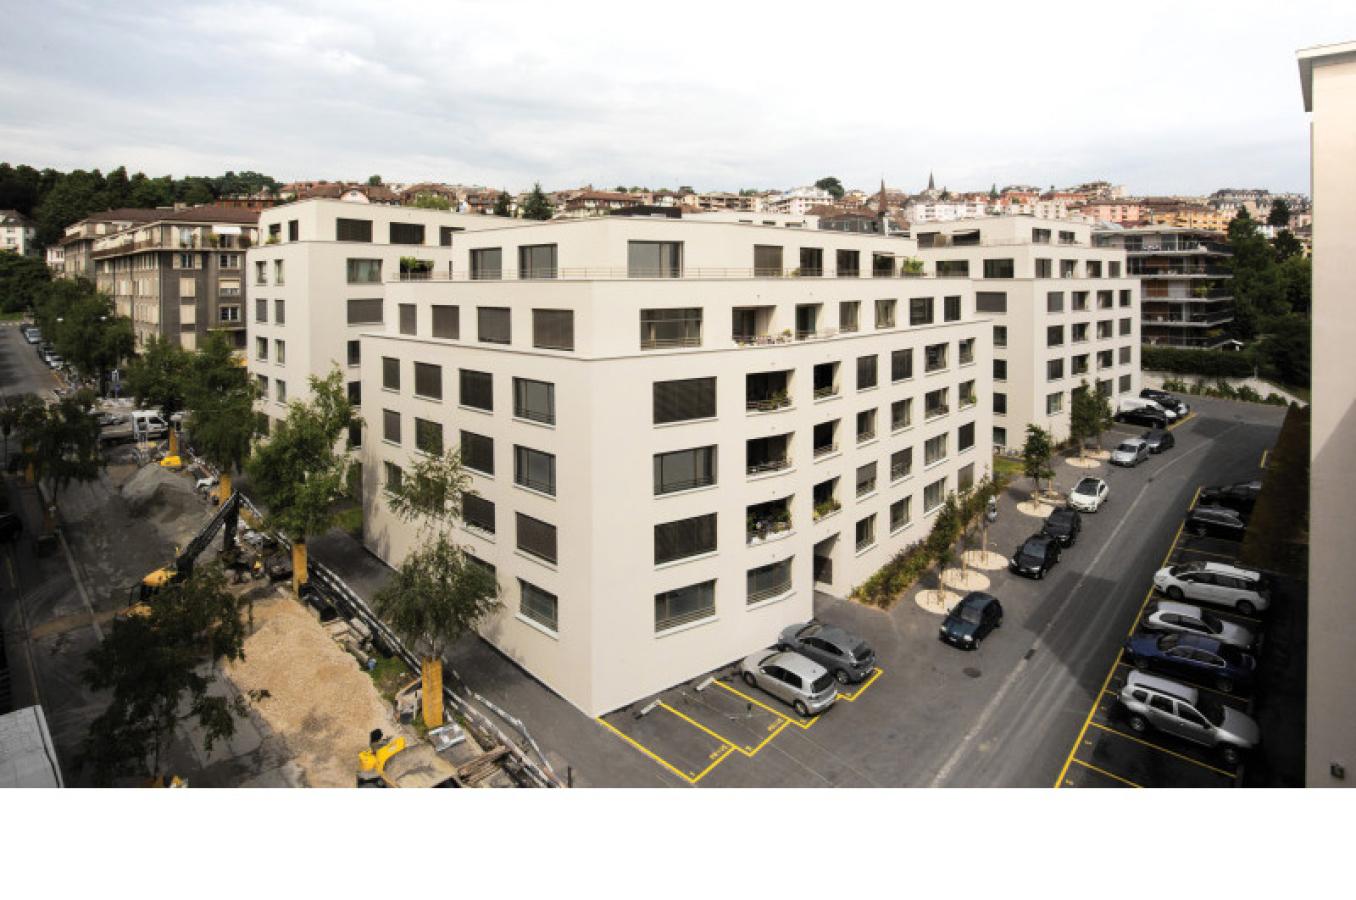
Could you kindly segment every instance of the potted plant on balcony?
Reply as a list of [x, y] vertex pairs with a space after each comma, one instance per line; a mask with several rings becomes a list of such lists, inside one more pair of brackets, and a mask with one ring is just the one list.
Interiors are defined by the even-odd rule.
[[401, 256], [400, 261], [400, 273], [403, 280], [416, 280], [427, 279], [431, 273], [433, 266], [432, 261], [419, 259], [412, 256]]
[[247, 249], [252, 245], [252, 241], [249, 235], [243, 234], [237, 239], [239, 249]]
[[772, 519], [772, 531], [779, 533], [790, 530], [791, 524], [791, 517], [789, 509], [783, 508], [775, 512]]
[[267, 244], [276, 244], [280, 242], [280, 235], [276, 233], [270, 233], [267, 238], [265, 242]]
[[901, 274], [908, 277], [915, 277], [923, 275], [924, 271], [924, 263], [921, 258], [907, 257], [902, 260], [902, 265]]

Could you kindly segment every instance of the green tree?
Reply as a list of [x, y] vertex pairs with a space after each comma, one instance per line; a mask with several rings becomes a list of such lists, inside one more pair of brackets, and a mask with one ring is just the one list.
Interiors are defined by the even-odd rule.
[[443, 197], [431, 194], [420, 194], [415, 197], [414, 207], [422, 209], [433, 209], [447, 211], [451, 210], [451, 205], [450, 201]]
[[522, 217], [529, 220], [545, 221], [551, 219], [553, 214], [553, 207], [543, 191], [539, 182], [535, 182], [532, 190], [523, 204], [521, 210]]
[[1032, 478], [1037, 491], [1041, 490], [1041, 480], [1053, 477], [1054, 472], [1050, 464], [1050, 459], [1053, 449], [1050, 434], [1045, 430], [1034, 424], [1028, 424], [1026, 431], [1026, 438], [1023, 448], [1023, 471], [1026, 476]]
[[[245, 626], [242, 621], [240, 601], [228, 588], [219, 565], [199, 567], [189, 579], [162, 587], [153, 602], [115, 620], [106, 640], [89, 653], [83, 679], [93, 691], [112, 691], [110, 706], [91, 724], [82, 755], [99, 783], [109, 783], [115, 777], [132, 775], [159, 776], [168, 746], [178, 724], [195, 721], [202, 732], [206, 751], [235, 733], [235, 718], [247, 713], [242, 696], [233, 700], [212, 691], [217, 663], [244, 659]], [[256, 701], [268, 697], [265, 691], [250, 694]]]
[[383, 183], [382, 176], [375, 174], [368, 177], [366, 184], [369, 186], [381, 186]]
[[1080, 459], [1084, 454], [1085, 442], [1091, 439], [1098, 439], [1111, 424], [1112, 414], [1108, 397], [1100, 391], [1092, 390], [1085, 379], [1071, 394], [1071, 411], [1070, 436], [1078, 443]]
[[493, 215], [497, 216], [508, 217], [512, 216], [511, 209], [512, 198], [507, 191], [501, 191], [496, 197], [493, 209]]
[[88, 280], [58, 279], [50, 285], [39, 315], [44, 335], [49, 335], [57, 351], [76, 371], [81, 378], [98, 380], [101, 394], [107, 373], [133, 355], [135, 342], [131, 321], [117, 314], [112, 299], [98, 292]]
[[1276, 198], [1272, 203], [1267, 219], [1267, 224], [1278, 228], [1285, 229], [1289, 227], [1291, 215], [1291, 210], [1287, 201], [1282, 198]]
[[185, 400], [189, 413], [187, 424], [195, 448], [219, 473], [219, 500], [224, 503], [230, 496], [232, 475], [242, 469], [249, 455], [255, 427], [254, 410], [255, 390], [245, 368], [237, 363], [230, 343], [222, 332], [213, 332], [196, 355], [192, 357], [188, 372]]
[[[148, 340], [141, 355], [133, 359], [129, 365], [125, 381], [126, 390], [135, 397], [139, 405], [158, 408], [166, 419], [185, 409], [192, 358], [190, 352], [156, 334]], [[170, 455], [178, 454], [177, 432], [170, 428]]]
[[[21, 413], [18, 426], [24, 460], [35, 481], [48, 487], [47, 516], [58, 507], [60, 493], [73, 481], [83, 482], [95, 480], [104, 463], [99, 448], [99, 425], [86, 411], [93, 400], [92, 393], [83, 391], [75, 395], [63, 397], [56, 403]], [[45, 524], [49, 527], [53, 524], [49, 519]]]
[[[0, 396], [0, 431], [3, 435], [4, 457], [7, 465], [10, 459], [9, 450], [9, 440], [12, 435], [20, 436], [32, 433], [33, 427], [27, 424], [45, 413], [45, 404], [36, 396], [32, 394]], [[26, 454], [19, 459], [21, 463], [26, 462]]]
[[0, 311], [11, 312], [34, 309], [45, 296], [51, 280], [50, 270], [40, 258], [0, 251]]
[[841, 200], [845, 194], [845, 190], [841, 182], [837, 177], [830, 176], [822, 178], [815, 182], [814, 186], [829, 193], [836, 200]]
[[991, 184], [991, 188], [989, 194], [989, 200], [997, 200], [1000, 196], [998, 191], [996, 187], [996, 182]]
[[1288, 230], [1281, 230], [1272, 241], [1277, 260], [1283, 263], [1289, 259], [1303, 256], [1303, 246], [1297, 238]]
[[306, 539], [326, 531], [336, 523], [337, 505], [347, 497], [347, 475], [351, 462], [348, 453], [340, 450], [341, 440], [356, 420], [341, 373], [336, 366], [326, 378], [310, 377], [311, 400], [307, 403], [296, 401], [289, 403], [287, 416], [256, 449], [244, 467], [256, 496], [267, 510], [267, 525], [288, 537], [293, 543], [293, 588], [299, 592], [306, 579]]
[[929, 563], [938, 566], [938, 591], [944, 590], [941, 578], [946, 567], [956, 562], [955, 545], [961, 533], [963, 525], [957, 500], [955, 493], [948, 493], [941, 507], [934, 518], [932, 527], [924, 543], [924, 549]]
[[1312, 327], [1308, 320], [1295, 316], [1289, 316], [1274, 321], [1258, 345], [1258, 356], [1264, 370], [1288, 385], [1309, 386], [1311, 377]]
[[61, 239], [67, 226], [85, 217], [102, 206], [101, 193], [104, 187], [104, 179], [97, 169], [92, 172], [77, 170], [62, 176], [39, 202], [33, 211], [37, 226], [37, 242], [43, 246], [49, 246]]

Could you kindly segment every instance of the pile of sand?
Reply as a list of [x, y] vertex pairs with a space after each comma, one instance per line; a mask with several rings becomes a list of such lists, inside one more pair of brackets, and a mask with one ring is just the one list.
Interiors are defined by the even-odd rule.
[[132, 516], [149, 519], [158, 525], [169, 525], [186, 516], [201, 517], [204, 509], [203, 504], [197, 496], [191, 483], [184, 477], [153, 464], [142, 466], [119, 490]]
[[256, 601], [254, 608], [255, 632], [245, 641], [245, 659], [226, 667], [225, 673], [242, 693], [267, 689], [269, 697], [251, 704], [273, 733], [282, 737], [311, 787], [353, 787], [360, 752], [367, 749], [369, 732], [378, 727], [390, 736], [399, 732], [392, 713], [378, 693], [370, 677], [327, 635], [313, 616], [280, 587], [265, 598]]

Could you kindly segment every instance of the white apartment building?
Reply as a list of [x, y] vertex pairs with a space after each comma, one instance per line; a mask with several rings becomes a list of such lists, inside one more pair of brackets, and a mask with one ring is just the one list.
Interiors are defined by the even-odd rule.
[[38, 251], [35, 245], [36, 235], [36, 226], [32, 220], [15, 210], [9, 209], [0, 209], [0, 251], [9, 251], [21, 255], [37, 255]]
[[[384, 268], [385, 307], [365, 313], [360, 342], [365, 542], [379, 557], [396, 566], [418, 542], [417, 530], [391, 515], [383, 491], [423, 454], [457, 446], [473, 483], [458, 541], [478, 560], [494, 568], [504, 592], [502, 612], [482, 629], [485, 639], [590, 716], [603, 714], [768, 646], [786, 625], [812, 617], [815, 587], [842, 595], [927, 531], [945, 495], [988, 473], [992, 323], [978, 316], [969, 278], [899, 277], [917, 246], [909, 239], [712, 221], [620, 217], [527, 224], [457, 235], [428, 280], [404, 280]], [[370, 248], [348, 244], [331, 248], [337, 270]], [[313, 295], [342, 300], [349, 291], [341, 278]], [[346, 330], [325, 345], [353, 339]]]
[[798, 216], [804, 215], [812, 206], [835, 203], [833, 196], [826, 190], [811, 186], [807, 187], [798, 187], [784, 193], [775, 193], [765, 198], [761, 207], [762, 211], [788, 214]]
[[988, 202], [973, 200], [933, 200], [912, 201], [905, 209], [905, 216], [915, 225], [974, 218], [988, 215], [989, 206]]
[[1136, 396], [1140, 388], [1140, 279], [1127, 276], [1126, 250], [1092, 246], [1090, 224], [1019, 217], [989, 217], [916, 228], [914, 232], [928, 275], [977, 279], [974, 285], [978, 314], [993, 318], [993, 447], [1015, 449], [1023, 445], [1028, 424], [1048, 429], [1057, 442], [1069, 437], [1071, 394], [1084, 381], [1110, 397], [1114, 411], [1118, 396]]
[[306, 397], [309, 376], [327, 376], [335, 365], [347, 373], [350, 398], [359, 399], [359, 333], [385, 325], [387, 280], [448, 277], [454, 233], [510, 223], [511, 219], [380, 204], [356, 203], [334, 199], [310, 199], [271, 208], [259, 214], [258, 231], [263, 241], [247, 251], [245, 274], [249, 299], [246, 311], [248, 369], [260, 388], [261, 411], [274, 420], [285, 417], [287, 401]]

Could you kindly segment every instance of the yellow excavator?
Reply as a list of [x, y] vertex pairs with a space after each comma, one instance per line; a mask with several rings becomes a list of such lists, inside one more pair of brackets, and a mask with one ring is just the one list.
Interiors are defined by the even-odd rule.
[[432, 746], [424, 742], [410, 743], [403, 737], [386, 738], [380, 728], [370, 732], [368, 750], [360, 752], [357, 779], [357, 787], [402, 788], [458, 788], [462, 786], [456, 767], [440, 757]]
[[238, 492], [233, 494], [219, 507], [211, 520], [176, 557], [175, 561], [169, 566], [154, 570], [129, 589], [129, 610], [134, 611], [167, 585], [185, 580], [191, 575], [198, 556], [208, 547], [218, 532], [223, 531], [223, 553], [234, 548], [236, 530], [240, 515], [241, 496]]

